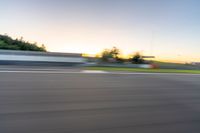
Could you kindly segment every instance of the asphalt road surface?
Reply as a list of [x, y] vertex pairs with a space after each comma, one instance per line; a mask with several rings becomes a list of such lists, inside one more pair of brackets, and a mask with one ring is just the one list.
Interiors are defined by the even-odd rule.
[[200, 133], [200, 75], [148, 74], [125, 74], [109, 73], [83, 73], [54, 71], [54, 73], [51, 71], [26, 71], [22, 72], [18, 71], [11, 71], [0, 70], [0, 133]]

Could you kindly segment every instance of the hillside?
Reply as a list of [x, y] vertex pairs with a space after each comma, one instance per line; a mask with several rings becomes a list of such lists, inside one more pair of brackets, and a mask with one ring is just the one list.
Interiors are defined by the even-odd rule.
[[35, 43], [31, 43], [27, 41], [25, 41], [21, 38], [22, 39], [14, 39], [6, 35], [0, 35], [0, 49], [11, 50], [17, 50], [32, 51], [41, 51], [45, 52], [46, 50], [45, 46], [43, 44], [41, 47], [39, 46]]

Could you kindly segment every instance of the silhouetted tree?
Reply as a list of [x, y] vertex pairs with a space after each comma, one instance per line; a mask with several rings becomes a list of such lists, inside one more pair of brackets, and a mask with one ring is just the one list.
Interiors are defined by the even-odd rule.
[[44, 45], [41, 46], [41, 47], [36, 44], [38, 43], [31, 43], [27, 41], [26, 41], [23, 40], [23, 37], [19, 38], [21, 39], [13, 39], [7, 35], [0, 35], [0, 49], [15, 50], [19, 50], [34, 51], [46, 51], [46, 49]]
[[144, 60], [141, 54], [137, 52], [134, 56], [133, 54], [133, 57], [130, 59], [132, 63], [139, 64], [144, 63]]
[[114, 47], [111, 49], [106, 49], [102, 52], [101, 57], [102, 55], [102, 60], [106, 62], [107, 62], [112, 59], [117, 60], [119, 58], [120, 50], [118, 48]]

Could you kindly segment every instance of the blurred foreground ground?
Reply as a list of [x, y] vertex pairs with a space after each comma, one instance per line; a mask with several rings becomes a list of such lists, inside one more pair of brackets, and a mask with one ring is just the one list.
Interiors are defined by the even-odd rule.
[[28, 68], [17, 68], [5, 68], [1, 67], [0, 74], [0, 133], [200, 133], [200, 75], [146, 74], [128, 74], [106, 73], [83, 73], [78, 69], [52, 69]]

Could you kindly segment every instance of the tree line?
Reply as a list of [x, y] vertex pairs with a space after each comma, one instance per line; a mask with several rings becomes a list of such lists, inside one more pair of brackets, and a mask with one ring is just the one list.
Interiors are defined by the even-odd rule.
[[0, 35], [0, 49], [11, 50], [17, 50], [32, 51], [38, 51], [45, 52], [47, 51], [45, 46], [44, 45], [43, 43], [40, 47], [37, 43], [31, 43], [27, 41], [24, 41], [22, 37], [20, 39], [16, 38], [18, 39], [14, 39], [7, 35]]
[[130, 62], [136, 64], [140, 64], [145, 63], [145, 61], [142, 55], [138, 52], [137, 52], [130, 57], [129, 59], [125, 59], [120, 57], [121, 52], [120, 49], [116, 48], [118, 47], [114, 47], [110, 49], [106, 49], [101, 52], [101, 58], [102, 62], [106, 62], [119, 63]]

